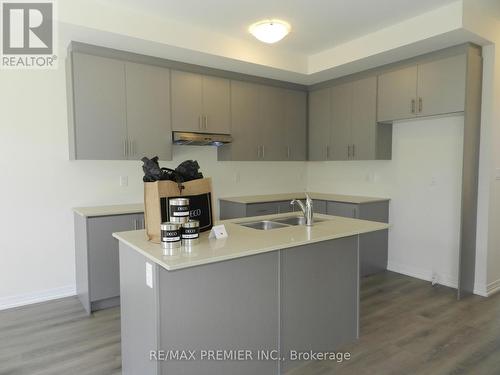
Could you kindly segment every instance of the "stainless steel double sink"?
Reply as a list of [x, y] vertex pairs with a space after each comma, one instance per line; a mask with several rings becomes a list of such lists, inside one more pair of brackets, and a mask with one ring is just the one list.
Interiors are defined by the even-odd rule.
[[[238, 224], [247, 227], [260, 230], [268, 230], [300, 225], [305, 225], [305, 217], [293, 216], [292, 217], [288, 217], [269, 220], [254, 221], [246, 222], [240, 222], [236, 224]], [[318, 219], [314, 218], [314, 223], [322, 222], [326, 219]]]

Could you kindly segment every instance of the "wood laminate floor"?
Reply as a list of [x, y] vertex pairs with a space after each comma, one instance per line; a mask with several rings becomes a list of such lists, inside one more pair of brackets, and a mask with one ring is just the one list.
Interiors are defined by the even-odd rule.
[[[475, 375], [490, 374], [500, 374], [500, 294], [487, 299], [475, 296], [457, 302], [455, 298], [455, 291], [444, 287], [431, 287], [429, 283], [394, 273], [388, 272], [363, 279], [361, 291], [361, 337], [359, 341], [341, 349], [351, 353], [352, 359], [341, 364], [330, 362], [313, 362], [294, 372], [293, 375], [368, 375], [448, 374], [452, 375], [467, 374]], [[95, 375], [120, 374], [120, 332], [119, 309], [115, 308], [96, 312], [92, 317], [88, 318], [75, 297], [0, 312], [0, 375], [90, 374]]]

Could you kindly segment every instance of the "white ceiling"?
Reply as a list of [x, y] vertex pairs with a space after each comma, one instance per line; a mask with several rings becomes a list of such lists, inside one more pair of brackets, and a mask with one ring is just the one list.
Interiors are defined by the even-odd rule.
[[172, 19], [201, 28], [219, 32], [234, 37], [253, 41], [247, 30], [250, 23], [267, 18], [280, 18], [292, 24], [292, 33], [278, 44], [280, 48], [308, 55], [313, 54], [378, 30], [451, 3], [457, 0], [100, 0], [116, 5], [129, 7], [142, 12], [151, 13], [167, 19]]

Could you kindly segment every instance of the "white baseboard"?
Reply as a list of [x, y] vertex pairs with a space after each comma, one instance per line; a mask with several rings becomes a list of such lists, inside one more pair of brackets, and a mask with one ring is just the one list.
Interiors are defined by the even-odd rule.
[[[400, 263], [389, 261], [388, 264], [388, 270], [423, 280], [427, 281], [432, 282], [433, 271], [410, 266]], [[438, 284], [441, 285], [453, 288], [457, 288], [458, 284], [458, 280], [448, 275], [438, 274]]]
[[62, 298], [76, 295], [76, 289], [74, 285], [68, 285], [68, 286], [46, 290], [37, 292], [29, 293], [19, 295], [4, 297], [0, 297], [0, 310], [3, 310], [26, 305], [47, 301]]
[[476, 294], [485, 297], [489, 297], [496, 293], [500, 292], [500, 279], [485, 285], [479, 286], [475, 286], [474, 290], [474, 294]]
[[486, 289], [488, 297], [499, 292], [500, 292], [500, 279], [498, 280], [497, 280], [488, 284]]

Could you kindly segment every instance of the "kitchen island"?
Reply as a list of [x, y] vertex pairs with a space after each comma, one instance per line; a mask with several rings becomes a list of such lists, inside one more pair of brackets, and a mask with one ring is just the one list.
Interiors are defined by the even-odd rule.
[[303, 363], [297, 359], [300, 353], [321, 352], [333, 352], [343, 345], [355, 341], [359, 333], [359, 234], [388, 229], [388, 224], [326, 215], [315, 215], [316, 223], [311, 227], [300, 225], [277, 226], [269, 230], [261, 230], [246, 226], [240, 223], [280, 220], [293, 214], [285, 214], [223, 221], [229, 236], [224, 239], [208, 239], [208, 233], [202, 233], [199, 243], [188, 253], [182, 250], [164, 257], [161, 246], [147, 241], [144, 231], [121, 232], [113, 235], [120, 243], [120, 277], [123, 374], [218, 374], [283, 374]]

